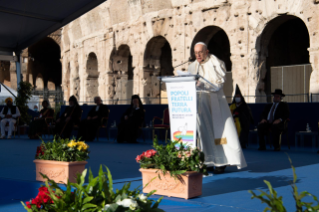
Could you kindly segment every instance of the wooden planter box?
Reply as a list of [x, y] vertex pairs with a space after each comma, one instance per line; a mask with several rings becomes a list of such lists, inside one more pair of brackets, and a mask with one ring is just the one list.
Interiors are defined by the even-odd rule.
[[[148, 193], [152, 191], [152, 190], [156, 190], [155, 194], [160, 195], [171, 197], [176, 197], [183, 198], [187, 199], [199, 196], [202, 194], [202, 179], [203, 177], [201, 173], [195, 172], [187, 172], [181, 175], [181, 179], [174, 179], [168, 172], [164, 177], [161, 170], [156, 174], [157, 169], [139, 169], [142, 174], [143, 184], [143, 192]], [[158, 173], [161, 173], [160, 175], [161, 179], [158, 178]], [[149, 186], [145, 187], [147, 183]], [[155, 179], [152, 181], [153, 177]]]
[[36, 180], [39, 181], [45, 181], [45, 179], [38, 173], [41, 173], [47, 175], [49, 179], [53, 180], [57, 183], [65, 183], [65, 185], [68, 181], [75, 183], [76, 179], [77, 173], [81, 174], [84, 170], [87, 163], [87, 161], [73, 162], [63, 162], [59, 161], [43, 160], [39, 160], [37, 159], [33, 161], [36, 165]]

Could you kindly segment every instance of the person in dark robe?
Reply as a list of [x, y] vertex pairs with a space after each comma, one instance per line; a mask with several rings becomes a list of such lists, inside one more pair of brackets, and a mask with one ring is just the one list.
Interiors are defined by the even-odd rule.
[[138, 95], [133, 95], [131, 101], [131, 105], [126, 111], [121, 118], [121, 121], [118, 127], [118, 131], [117, 142], [120, 143], [126, 142], [131, 143], [137, 143], [136, 139], [137, 139], [139, 127], [144, 123], [144, 110], [143, 105]]
[[235, 95], [233, 99], [231, 106], [230, 104], [230, 109], [232, 114], [237, 131], [237, 132], [240, 142], [242, 148], [246, 148], [246, 143], [248, 143], [249, 132], [250, 124], [254, 124], [254, 120], [251, 111], [249, 107], [246, 103], [244, 97], [243, 97], [239, 88], [237, 84], [236, 88]]
[[[93, 141], [95, 138], [97, 131], [98, 127], [102, 124], [102, 118], [108, 118], [109, 112], [109, 110], [107, 106], [102, 104], [102, 101], [100, 97], [95, 97], [94, 100], [96, 106], [91, 109], [86, 119], [82, 120], [80, 126], [77, 137], [77, 141], [79, 139], [86, 141]], [[103, 120], [106, 121], [108, 120]]]
[[54, 113], [53, 109], [49, 108], [49, 102], [46, 100], [45, 99], [42, 103], [43, 108], [40, 112], [40, 113], [39, 117], [32, 122], [31, 123], [29, 127], [29, 131], [28, 135], [30, 139], [35, 139], [42, 135], [43, 132], [47, 126], [46, 118], [52, 118], [53, 120]]
[[281, 134], [284, 130], [284, 126], [285, 121], [289, 118], [289, 108], [287, 103], [283, 102], [282, 103], [282, 98], [286, 96], [283, 94], [281, 89], [276, 89], [274, 93], [272, 93], [273, 97], [273, 103], [265, 106], [264, 110], [261, 115], [262, 120], [261, 121], [258, 126], [259, 146], [259, 150], [261, 151], [266, 150], [266, 145], [265, 141], [264, 136], [269, 134], [270, 129], [272, 134], [273, 140], [274, 151], [280, 151], [280, 142], [279, 144]]
[[79, 124], [80, 122], [82, 111], [74, 95], [69, 98], [69, 105], [61, 115], [56, 121], [56, 125], [54, 131], [55, 136], [57, 137], [66, 138], [70, 138], [70, 136], [72, 132], [73, 127], [75, 124]]

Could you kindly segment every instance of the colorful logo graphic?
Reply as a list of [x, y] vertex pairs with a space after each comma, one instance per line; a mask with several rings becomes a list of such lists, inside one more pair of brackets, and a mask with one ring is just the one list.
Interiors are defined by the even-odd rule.
[[182, 142], [190, 142], [194, 141], [194, 132], [192, 131], [186, 131], [186, 133], [182, 133], [181, 131], [175, 131], [173, 134], [173, 139], [175, 140], [179, 140], [180, 138]]

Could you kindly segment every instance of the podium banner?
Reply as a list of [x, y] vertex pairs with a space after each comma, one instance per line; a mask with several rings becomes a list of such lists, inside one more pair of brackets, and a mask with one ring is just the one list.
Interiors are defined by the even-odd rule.
[[193, 148], [197, 147], [196, 146], [196, 115], [197, 111], [196, 98], [196, 90], [195, 81], [191, 81], [187, 82], [174, 82], [166, 83], [167, 93], [169, 105], [170, 126], [171, 138], [172, 141], [176, 141], [180, 139], [185, 144]]

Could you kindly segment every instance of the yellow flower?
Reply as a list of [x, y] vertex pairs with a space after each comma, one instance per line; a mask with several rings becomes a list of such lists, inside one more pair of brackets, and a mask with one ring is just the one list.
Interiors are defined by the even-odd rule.
[[80, 141], [78, 142], [77, 143], [77, 148], [79, 151], [83, 150], [83, 151], [87, 150], [89, 146], [86, 144], [84, 143], [86, 142]]
[[77, 146], [77, 142], [75, 140], [71, 140], [68, 144], [67, 146], [71, 148], [76, 147]]

